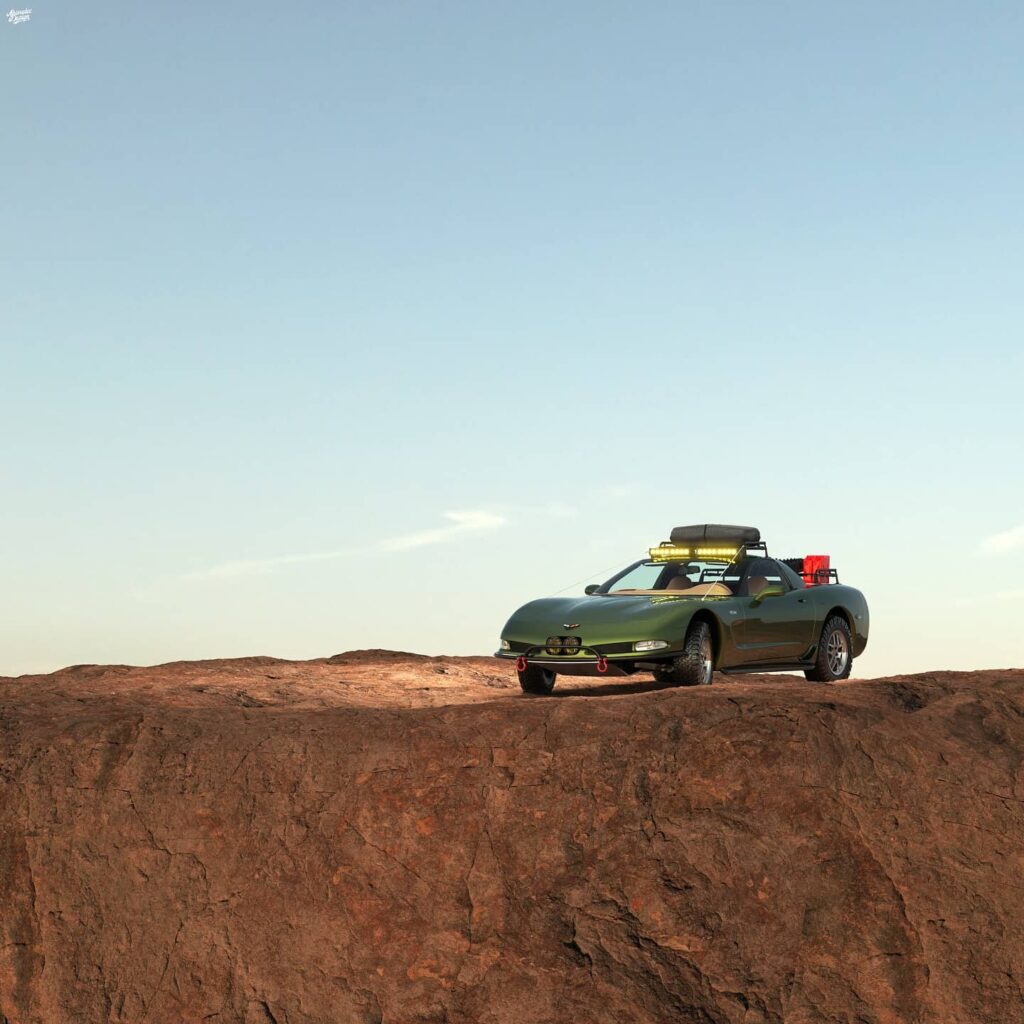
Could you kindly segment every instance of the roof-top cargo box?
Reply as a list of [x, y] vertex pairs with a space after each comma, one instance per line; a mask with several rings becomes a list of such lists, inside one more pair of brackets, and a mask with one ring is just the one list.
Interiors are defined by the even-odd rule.
[[674, 544], [710, 542], [732, 542], [738, 544], [754, 544], [760, 541], [760, 532], [758, 528], [742, 526], [715, 524], [700, 524], [673, 528], [669, 539]]

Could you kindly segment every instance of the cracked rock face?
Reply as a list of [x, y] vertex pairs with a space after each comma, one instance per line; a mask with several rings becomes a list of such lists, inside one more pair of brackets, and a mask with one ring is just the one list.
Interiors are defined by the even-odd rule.
[[749, 677], [694, 689], [579, 683], [550, 698], [524, 698], [507, 667], [488, 659], [429, 659], [380, 651], [300, 663], [263, 658], [142, 668], [81, 666], [47, 676], [0, 681], [0, 1022], [257, 1022], [522, 1024], [526, 1022], [699, 1022], [703, 1024], [969, 1024], [1024, 1020], [1024, 672], [944, 673], [823, 687], [790, 677]]

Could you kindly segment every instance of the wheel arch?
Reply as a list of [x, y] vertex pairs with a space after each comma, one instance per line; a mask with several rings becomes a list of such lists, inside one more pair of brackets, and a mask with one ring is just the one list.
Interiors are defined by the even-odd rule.
[[720, 657], [722, 645], [722, 629], [721, 624], [715, 615], [708, 609], [699, 609], [692, 617], [687, 629], [687, 635], [694, 625], [702, 622], [707, 623], [710, 629], [712, 641], [713, 663], [717, 665]]
[[821, 621], [822, 629], [827, 621], [834, 616], [838, 616], [844, 619], [849, 629], [852, 637], [855, 631], [853, 615], [848, 609], [840, 605], [835, 605], [825, 614]]

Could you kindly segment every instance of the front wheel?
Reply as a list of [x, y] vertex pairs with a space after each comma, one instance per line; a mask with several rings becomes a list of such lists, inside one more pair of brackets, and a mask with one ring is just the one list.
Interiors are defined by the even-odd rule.
[[536, 665], [529, 665], [523, 670], [518, 670], [518, 677], [520, 685], [523, 691], [530, 694], [547, 695], [551, 693], [555, 685], [556, 673], [552, 671]]
[[828, 683], [848, 678], [852, 667], [852, 638], [848, 623], [842, 616], [834, 615], [827, 620], [823, 628], [817, 651], [815, 663], [810, 669], [805, 670], [805, 677], [811, 681]]
[[655, 680], [687, 686], [711, 684], [713, 675], [713, 646], [710, 628], [706, 622], [699, 622], [692, 627], [687, 636], [682, 654], [671, 662], [666, 668], [655, 672]]

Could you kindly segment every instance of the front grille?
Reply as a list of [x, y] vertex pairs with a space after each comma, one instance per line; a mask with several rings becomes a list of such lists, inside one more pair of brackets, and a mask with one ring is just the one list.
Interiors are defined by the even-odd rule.
[[545, 649], [547, 654], [555, 656], [575, 655], [579, 653], [582, 642], [580, 637], [570, 636], [551, 636], [547, 638]]

